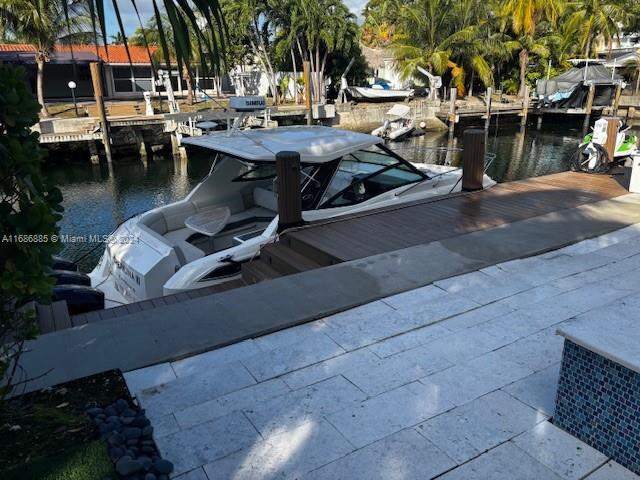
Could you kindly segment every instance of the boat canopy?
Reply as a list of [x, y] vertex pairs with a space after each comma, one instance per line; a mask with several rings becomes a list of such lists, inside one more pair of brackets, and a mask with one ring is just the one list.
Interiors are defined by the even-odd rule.
[[386, 112], [386, 115], [397, 119], [400, 118], [405, 118], [409, 116], [411, 109], [408, 105], [396, 104]]
[[352, 152], [370, 147], [383, 142], [380, 137], [323, 126], [293, 126], [270, 129], [260, 129], [236, 131], [230, 133], [226, 131], [214, 132], [206, 135], [183, 138], [182, 143], [228, 154], [249, 161], [261, 161], [274, 162], [276, 153], [282, 151], [295, 151], [300, 153], [301, 163], [323, 163], [332, 161]]

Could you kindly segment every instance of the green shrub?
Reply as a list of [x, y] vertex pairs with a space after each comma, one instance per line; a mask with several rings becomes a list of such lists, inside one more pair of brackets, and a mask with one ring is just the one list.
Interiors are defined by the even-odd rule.
[[26, 341], [34, 338], [37, 333], [37, 326], [33, 310], [28, 303], [34, 300], [49, 301], [53, 280], [46, 276], [46, 271], [50, 268], [53, 254], [58, 251], [58, 243], [51, 240], [52, 236], [58, 234], [57, 222], [60, 218], [62, 196], [59, 190], [49, 183], [41, 172], [45, 151], [39, 146], [37, 133], [32, 132], [30, 128], [37, 123], [40, 107], [28, 89], [23, 68], [0, 64], [0, 399], [6, 397], [16, 385], [28, 378], [30, 372], [21, 372], [17, 365]]

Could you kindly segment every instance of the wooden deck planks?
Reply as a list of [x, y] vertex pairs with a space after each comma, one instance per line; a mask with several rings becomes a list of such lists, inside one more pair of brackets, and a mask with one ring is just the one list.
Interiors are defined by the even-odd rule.
[[316, 222], [300, 230], [284, 233], [310, 246], [342, 261], [346, 261], [439, 240], [457, 235], [490, 228], [614, 197], [628, 193], [625, 188], [626, 176], [602, 175], [592, 175], [569, 172], [565, 172], [502, 184], [485, 191], [456, 195], [379, 209], [373, 212], [355, 214], [324, 222]]

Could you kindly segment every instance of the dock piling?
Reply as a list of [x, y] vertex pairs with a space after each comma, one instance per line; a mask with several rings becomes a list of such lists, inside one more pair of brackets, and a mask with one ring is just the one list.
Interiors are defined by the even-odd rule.
[[585, 117], [583, 127], [583, 131], [588, 131], [590, 121], [590, 117], [592, 112], [593, 102], [595, 94], [595, 84], [589, 84], [589, 89], [585, 109]]
[[305, 105], [307, 112], [307, 125], [312, 125], [312, 110], [311, 87], [311, 80], [310, 61], [303, 61], [303, 78], [305, 98]]
[[482, 129], [468, 129], [464, 131], [463, 138], [464, 146], [462, 154], [463, 161], [462, 166], [462, 191], [475, 191], [483, 189], [483, 183], [485, 160], [485, 131]]
[[103, 95], [102, 72], [101, 63], [97, 62], [90, 62], [90, 70], [92, 81], [95, 99], [101, 124], [102, 137], [108, 164], [112, 162], [112, 156], [109, 130], [109, 125], [106, 114]]
[[456, 120], [456, 108], [457, 92], [457, 88], [453, 87], [450, 91], [450, 105], [448, 118], [449, 124], [449, 132], [451, 136], [454, 133]]
[[522, 106], [521, 119], [521, 126], [525, 126], [527, 122], [529, 103], [529, 86], [525, 84], [524, 89], [523, 102]]
[[278, 208], [279, 220], [278, 231], [282, 231], [287, 228], [302, 225], [301, 185], [300, 180], [301, 176], [300, 155], [298, 152], [286, 151], [281, 151], [276, 154], [276, 168], [278, 183], [277, 191], [278, 197]]
[[604, 145], [604, 148], [608, 156], [609, 162], [612, 162], [614, 159], [615, 150], [619, 123], [619, 119], [616, 117], [607, 117], [607, 139]]
[[492, 87], [487, 87], [486, 95], [485, 97], [486, 109], [485, 118], [485, 122], [484, 126], [485, 130], [488, 130], [490, 126], [491, 118], [491, 111], [492, 95], [493, 91]]

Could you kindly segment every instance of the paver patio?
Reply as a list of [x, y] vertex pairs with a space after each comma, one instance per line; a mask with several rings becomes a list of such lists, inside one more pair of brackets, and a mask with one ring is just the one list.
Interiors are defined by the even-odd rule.
[[175, 463], [174, 478], [186, 480], [299, 478], [320, 479], [549, 479], [628, 480], [640, 478], [551, 423], [563, 341], [555, 332], [561, 324], [620, 302], [640, 292], [640, 224], [546, 254], [496, 265], [391, 297], [323, 319], [185, 359], [125, 373], [127, 383], [153, 421], [155, 439], [163, 456]]

